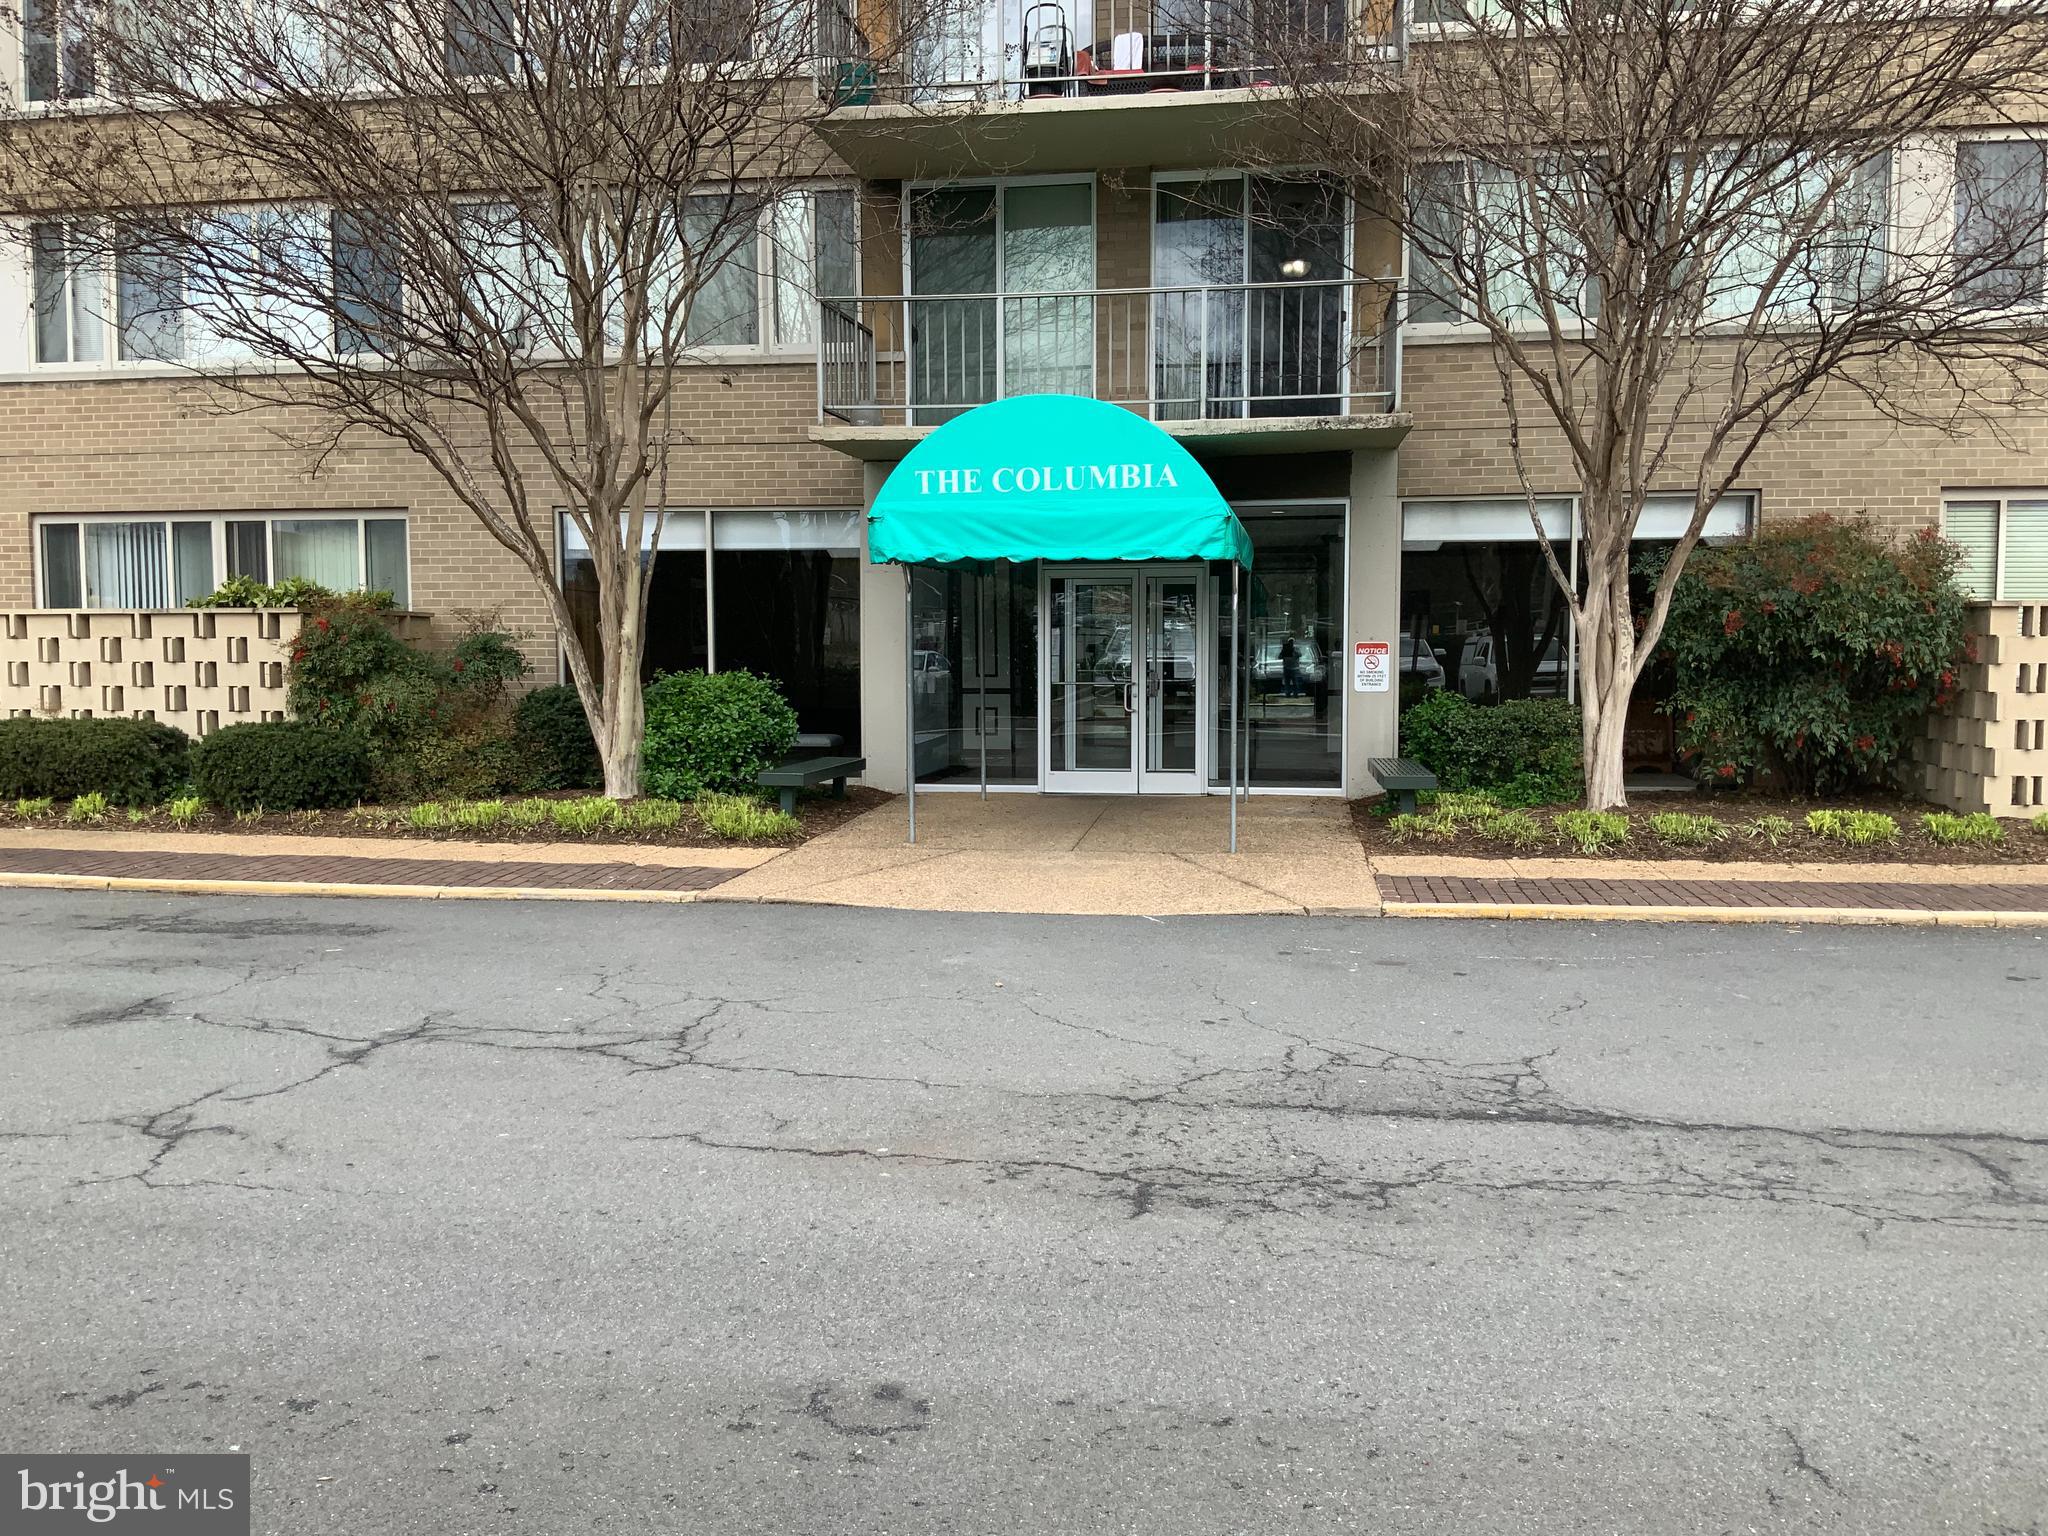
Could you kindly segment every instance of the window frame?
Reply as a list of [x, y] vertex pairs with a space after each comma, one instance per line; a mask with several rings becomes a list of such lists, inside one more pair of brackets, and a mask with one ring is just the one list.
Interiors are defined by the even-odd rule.
[[2009, 514], [2014, 503], [2038, 503], [2048, 506], [2048, 488], [2001, 487], [1990, 489], [1944, 489], [1941, 494], [1939, 532], [1955, 543], [1949, 531], [1949, 517], [1951, 506], [1988, 503], [1993, 507], [1992, 592], [1988, 594], [1970, 594], [1971, 600], [1989, 603], [2027, 603], [2048, 602], [2048, 590], [2034, 597], [2007, 597], [2006, 593]]
[[[356, 527], [356, 584], [350, 591], [367, 591], [369, 545], [366, 523], [398, 521], [404, 526], [405, 600], [398, 605], [402, 612], [410, 609], [414, 578], [413, 517], [408, 509], [372, 508], [358, 510], [312, 509], [278, 509], [147, 512], [35, 513], [30, 519], [30, 544], [33, 573], [32, 588], [38, 608], [50, 608], [43, 529], [51, 525], [71, 525], [77, 528], [78, 565], [83, 599], [84, 529], [89, 524], [153, 524], [163, 528], [170, 580], [175, 581], [175, 524], [197, 524], [209, 526], [214, 590], [229, 577], [227, 524], [261, 522], [264, 526], [265, 584], [276, 580], [276, 523], [311, 521], [353, 523]], [[75, 611], [120, 612], [128, 609], [86, 607]], [[148, 611], [182, 611], [175, 602], [168, 609]]]
[[2035, 296], [2004, 304], [1986, 302], [1970, 306], [1972, 314], [1992, 324], [2002, 317], [2037, 316], [2048, 310], [2048, 130], [2030, 126], [1963, 128], [1943, 136], [1941, 160], [1947, 176], [1948, 230], [1940, 254], [1953, 271], [1960, 254], [1962, 227], [1962, 157], [1966, 146], [2025, 143], [2041, 152], [2043, 164], [2042, 217], [2034, 270]]

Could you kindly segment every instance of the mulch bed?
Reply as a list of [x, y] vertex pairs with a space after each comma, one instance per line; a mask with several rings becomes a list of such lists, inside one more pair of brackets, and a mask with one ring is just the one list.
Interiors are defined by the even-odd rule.
[[[344, 809], [270, 814], [240, 818], [206, 811], [182, 826], [158, 808], [141, 821], [130, 821], [127, 810], [115, 806], [99, 824], [66, 821], [61, 803], [53, 816], [35, 819], [17, 817], [11, 802], [0, 806], [0, 826], [33, 828], [63, 834], [120, 831], [171, 833], [220, 833], [301, 836], [312, 838], [400, 838], [430, 843], [440, 841], [527, 844], [576, 842], [596, 845], [694, 847], [758, 847], [776, 844], [721, 838], [707, 831], [686, 806], [678, 826], [657, 832], [611, 827], [582, 836], [550, 826], [526, 831], [509, 827], [426, 829], [413, 828], [402, 821], [403, 807], [393, 808], [392, 824]], [[843, 801], [824, 794], [800, 796], [795, 807], [801, 831], [787, 842], [793, 845], [821, 835], [895, 797], [881, 790], [850, 786]], [[582, 795], [572, 792], [509, 798], [520, 799], [576, 799]]]
[[[1632, 823], [1629, 840], [1621, 846], [1590, 856], [1562, 838], [1535, 847], [1519, 848], [1492, 839], [1471, 827], [1399, 841], [1387, 831], [1388, 802], [1353, 802], [1353, 823], [1369, 855], [1434, 855], [1503, 860], [1542, 858], [1678, 859], [1710, 862], [1983, 865], [1987, 864], [2048, 865], [2048, 839], [2022, 820], [2004, 820], [2005, 839], [1997, 845], [1947, 846], [1933, 842], [1922, 831], [1920, 817], [1937, 807], [1894, 796], [1870, 795], [1843, 799], [1805, 800], [1760, 795], [1666, 792], [1632, 795], [1627, 813]], [[1806, 815], [1814, 809], [1867, 810], [1891, 815], [1899, 824], [1899, 838], [1891, 844], [1853, 845], [1828, 840], [1805, 830]], [[1667, 811], [1709, 815], [1727, 826], [1729, 836], [1703, 846], [1673, 846], [1650, 830], [1649, 816]], [[1745, 834], [1744, 827], [1759, 817], [1776, 815], [1791, 821], [1794, 830], [1775, 846]], [[1529, 813], [1544, 824], [1569, 806], [1530, 809]]]

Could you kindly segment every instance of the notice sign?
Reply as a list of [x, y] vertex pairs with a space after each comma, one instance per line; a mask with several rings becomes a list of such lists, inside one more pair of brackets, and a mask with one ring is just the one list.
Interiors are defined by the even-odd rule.
[[1356, 643], [1354, 651], [1354, 690], [1361, 693], [1389, 692], [1391, 685], [1391, 644], [1383, 641], [1361, 641]]

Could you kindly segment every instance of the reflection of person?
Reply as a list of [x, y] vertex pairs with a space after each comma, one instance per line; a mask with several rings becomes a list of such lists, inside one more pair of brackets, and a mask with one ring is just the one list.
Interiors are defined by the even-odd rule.
[[1299, 650], [1294, 639], [1291, 635], [1283, 640], [1279, 655], [1282, 675], [1283, 695], [1287, 697], [1298, 697], [1300, 693], [1299, 662]]

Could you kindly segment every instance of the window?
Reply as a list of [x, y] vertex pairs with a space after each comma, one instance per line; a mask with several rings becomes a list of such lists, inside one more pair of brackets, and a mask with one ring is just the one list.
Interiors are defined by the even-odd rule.
[[146, 519], [98, 516], [37, 521], [36, 545], [42, 606], [54, 608], [177, 608], [216, 589], [223, 574], [245, 576], [267, 583], [297, 577], [337, 590], [390, 591], [399, 609], [410, 602], [406, 520], [397, 516], [308, 514], [282, 517], [169, 517]]
[[[1410, 183], [1410, 216], [1415, 232], [1410, 244], [1409, 319], [1416, 324], [1458, 324], [1472, 319], [1472, 296], [1483, 289], [1485, 309], [1501, 323], [1541, 325], [1546, 293], [1564, 324], [1592, 318], [1599, 309], [1598, 285], [1589, 277], [1579, 234], [1597, 192], [1577, 185], [1586, 168], [1552, 163], [1535, 188], [1515, 169], [1463, 159], [1421, 166]], [[1530, 281], [1530, 268], [1539, 255], [1546, 270], [1541, 288]]]
[[2040, 144], [2019, 139], [1959, 144], [1956, 165], [1956, 278], [1964, 301], [1987, 309], [2039, 303], [2042, 297], [2044, 218], [2048, 218], [2048, 151]]
[[2008, 496], [1995, 494], [1948, 500], [1943, 507], [1943, 532], [1964, 551], [1957, 573], [1958, 582], [1976, 598], [1989, 601], [2048, 601], [2048, 491]]
[[1891, 158], [1885, 153], [1862, 160], [1762, 166], [1754, 171], [1735, 165], [1731, 155], [1706, 155], [1692, 170], [1705, 186], [1728, 185], [1743, 208], [1721, 234], [1713, 272], [1704, 289], [1707, 315], [1733, 321], [1756, 316], [1761, 301], [1765, 318], [1795, 324], [1801, 315], [1849, 309], [1875, 295], [1886, 276], [1890, 229]]
[[[647, 532], [652, 569], [642, 675], [699, 668], [744, 668], [774, 678], [796, 710], [802, 731], [840, 735], [849, 751], [859, 747], [859, 659], [860, 513], [843, 509], [717, 509], [708, 519], [702, 509], [673, 509], [663, 517], [656, 546], [651, 519]], [[563, 589], [578, 633], [593, 664], [599, 659], [596, 577], [588, 549], [571, 519], [561, 518]]]
[[[83, 222], [43, 221], [30, 226], [36, 364], [243, 362], [263, 356], [287, 358], [323, 349], [332, 329], [343, 350], [382, 351], [378, 332], [395, 317], [400, 298], [396, 273], [381, 261], [357, 221], [308, 206], [248, 205], [201, 216], [200, 233], [225, 255], [219, 265], [186, 263], [174, 242], [136, 229], [108, 240], [105, 228]], [[330, 307], [341, 311], [341, 324], [330, 324]]]
[[787, 193], [763, 205], [751, 204], [738, 193], [698, 193], [685, 201], [682, 234], [687, 245], [712, 268], [695, 295], [686, 330], [692, 347], [759, 347], [808, 347], [814, 338], [818, 299], [857, 294], [855, 197], [851, 189], [815, 189]]
[[89, 33], [91, 15], [87, 0], [23, 0], [21, 19], [26, 100], [34, 103], [89, 98], [95, 94], [96, 74]]

